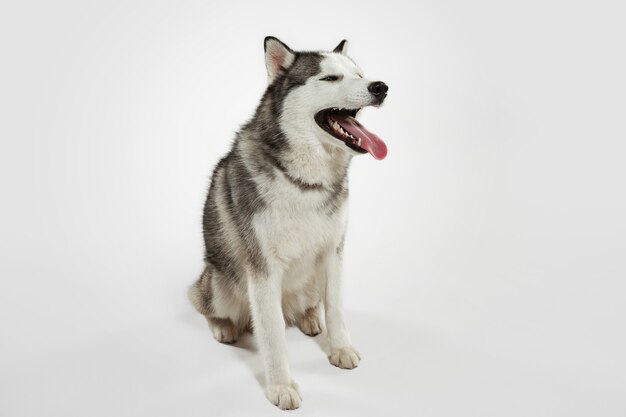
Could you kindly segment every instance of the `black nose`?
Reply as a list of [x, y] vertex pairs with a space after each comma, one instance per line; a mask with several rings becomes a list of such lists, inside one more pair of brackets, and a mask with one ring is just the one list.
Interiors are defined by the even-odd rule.
[[368, 89], [374, 96], [378, 97], [383, 95], [388, 91], [388, 87], [385, 83], [380, 81], [376, 81], [369, 84]]

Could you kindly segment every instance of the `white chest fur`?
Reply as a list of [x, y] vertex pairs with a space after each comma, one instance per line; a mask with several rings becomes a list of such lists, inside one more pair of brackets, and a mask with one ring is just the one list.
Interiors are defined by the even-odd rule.
[[[335, 246], [341, 241], [346, 225], [347, 204], [345, 202], [341, 208], [332, 214], [327, 214], [318, 206], [310, 203], [315, 197], [307, 195], [305, 201], [299, 203], [293, 200], [281, 201], [274, 200], [267, 209], [256, 215], [253, 224], [263, 252], [270, 262], [274, 261], [284, 268], [288, 268], [293, 261], [311, 255], [315, 255], [331, 247]], [[308, 193], [327, 194], [314, 191]]]

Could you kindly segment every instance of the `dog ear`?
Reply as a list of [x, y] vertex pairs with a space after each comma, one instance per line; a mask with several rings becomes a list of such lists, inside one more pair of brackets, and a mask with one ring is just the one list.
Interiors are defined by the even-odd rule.
[[348, 41], [344, 39], [334, 48], [333, 52], [338, 53], [340, 53], [344, 55], [348, 55], [347, 54]]
[[295, 52], [291, 50], [288, 46], [275, 37], [269, 36], [264, 39], [265, 61], [268, 74], [268, 82], [271, 84], [278, 76], [282, 74], [293, 64], [295, 57]]

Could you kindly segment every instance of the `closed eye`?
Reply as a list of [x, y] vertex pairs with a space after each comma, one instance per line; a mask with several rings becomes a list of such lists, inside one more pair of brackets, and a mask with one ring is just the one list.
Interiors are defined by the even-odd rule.
[[337, 75], [330, 75], [325, 77], [324, 77], [319, 80], [323, 81], [337, 81], [341, 78]]

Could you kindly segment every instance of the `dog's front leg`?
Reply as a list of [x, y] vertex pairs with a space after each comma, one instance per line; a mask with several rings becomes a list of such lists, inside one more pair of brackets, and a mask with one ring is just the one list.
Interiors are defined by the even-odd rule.
[[360, 355], [352, 345], [344, 320], [341, 291], [341, 261], [340, 250], [333, 250], [326, 256], [326, 273], [325, 310], [326, 324], [330, 349], [329, 359], [331, 364], [344, 369], [352, 369], [358, 366], [360, 359]]
[[285, 333], [285, 322], [281, 306], [282, 292], [282, 272], [274, 271], [268, 274], [251, 274], [248, 288], [251, 305], [254, 332], [264, 364], [266, 383], [265, 389], [267, 398], [275, 405], [284, 410], [295, 409], [300, 406], [301, 398], [298, 387], [291, 378], [287, 355]]

